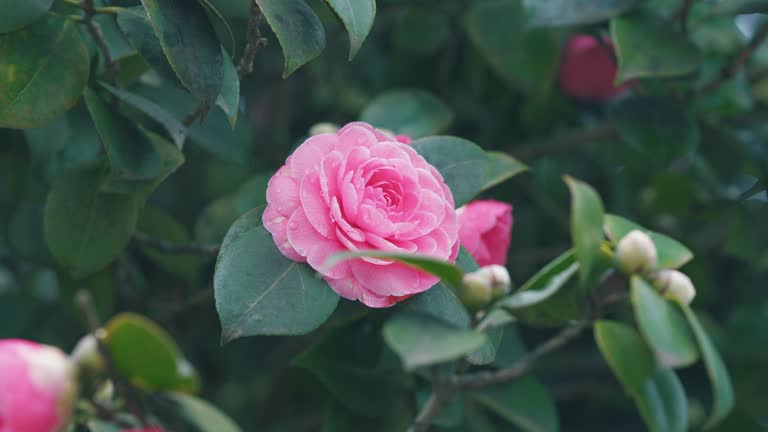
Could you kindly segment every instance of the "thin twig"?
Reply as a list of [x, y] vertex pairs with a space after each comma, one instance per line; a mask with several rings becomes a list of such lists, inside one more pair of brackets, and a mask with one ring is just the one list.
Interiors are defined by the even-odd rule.
[[108, 46], [104, 38], [100, 27], [98, 23], [94, 22], [93, 17], [97, 13], [93, 0], [82, 0], [81, 7], [84, 13], [83, 22], [99, 49], [103, 57], [110, 82], [114, 84], [117, 83], [118, 72], [118, 65], [114, 62]]
[[189, 254], [212, 255], [217, 255], [221, 246], [216, 244], [182, 243], [178, 243], [157, 238], [142, 232], [136, 231], [133, 236], [133, 240], [163, 252], [175, 254]]
[[433, 387], [433, 391], [410, 427], [406, 432], [423, 432], [427, 431], [432, 419], [439, 415], [442, 409], [443, 401], [451, 396], [452, 390], [442, 384], [439, 374], [439, 369], [433, 366], [430, 370], [431, 379]]
[[267, 45], [267, 39], [261, 36], [259, 25], [262, 15], [258, 4], [252, 0], [249, 18], [246, 40], [246, 44], [243, 50], [242, 56], [237, 68], [238, 78], [242, 79], [253, 71], [253, 63], [256, 53], [259, 48]]
[[735, 75], [757, 49], [768, 37], [768, 24], [763, 24], [758, 31], [750, 41], [734, 59], [730, 63], [726, 65], [714, 79], [700, 89], [697, 94], [700, 96], [708, 94], [718, 89], [727, 81]]
[[619, 138], [618, 134], [613, 126], [606, 124], [601, 124], [591, 128], [567, 131], [547, 140], [538, 140], [507, 148], [509, 153], [523, 160], [532, 160], [543, 156], [565, 152], [573, 150], [585, 145], [601, 141]]

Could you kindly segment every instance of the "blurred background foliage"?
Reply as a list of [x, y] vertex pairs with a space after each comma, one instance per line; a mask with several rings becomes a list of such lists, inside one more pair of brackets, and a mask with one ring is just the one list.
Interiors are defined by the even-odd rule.
[[[681, 42], [694, 58], [678, 57], [683, 73], [664, 79], [645, 79], [644, 72], [657, 66], [635, 64], [633, 94], [602, 103], [575, 102], [558, 90], [557, 76], [562, 47], [571, 34], [611, 35], [608, 21], [570, 24], [564, 8], [559, 15], [565, 26], [528, 29], [529, 21], [554, 19], [550, 11], [530, 14], [531, 2], [487, 0], [379, 0], [374, 28], [353, 61], [348, 62], [349, 44], [343, 25], [323, 2], [309, 0], [327, 31], [327, 46], [318, 57], [283, 80], [283, 55], [275, 35], [262, 23], [268, 45], [257, 52], [254, 72], [241, 83], [242, 102], [237, 126], [232, 131], [223, 112], [213, 109], [203, 123], [192, 126], [183, 166], [158, 187], [139, 216], [139, 231], [174, 242], [219, 243], [235, 217], [263, 203], [267, 179], [317, 122], [342, 123], [362, 119], [417, 137], [441, 132], [470, 139], [486, 149], [507, 152], [530, 165], [530, 172], [492, 189], [485, 195], [513, 203], [515, 220], [508, 268], [519, 285], [541, 266], [569, 248], [568, 192], [561, 179], [567, 173], [594, 185], [610, 211], [681, 240], [697, 255], [685, 268], [699, 291], [694, 304], [720, 347], [734, 379], [738, 407], [721, 431], [765, 430], [768, 401], [768, 198], [765, 191], [768, 169], [768, 44], [762, 45], [715, 89], [706, 89], [765, 26], [768, 3], [757, 0], [697, 0], [687, 14], [687, 34], [678, 29], [684, 0], [647, 0], [635, 8], [669, 25], [670, 33], [655, 33], [652, 26], [626, 32], [626, 56], [643, 49], [661, 52]], [[384, 346], [373, 326], [387, 311], [368, 311], [370, 319], [332, 331], [318, 348], [305, 352], [318, 336], [248, 338], [219, 346], [220, 330], [210, 291], [215, 254], [167, 254], [134, 240], [114, 264], [80, 281], [57, 267], [44, 240], [43, 211], [52, 180], [69, 167], [98, 158], [100, 143], [83, 102], [48, 126], [24, 131], [0, 128], [0, 337], [22, 337], [71, 349], [87, 327], [72, 298], [78, 288], [90, 290], [102, 320], [125, 310], [150, 316], [170, 333], [200, 375], [202, 395], [229, 414], [247, 431], [334, 430], [334, 413], [344, 409], [337, 400], [351, 400], [361, 389], [345, 381], [346, 370], [312, 371], [326, 354], [346, 361], [337, 368], [374, 367], [399, 372], [395, 357], [378, 356]], [[563, 431], [644, 430], [644, 424], [587, 335], [571, 348], [543, 361], [535, 374], [552, 390]], [[196, 106], [193, 98], [151, 71], [132, 81], [130, 90], [165, 107], [179, 119]], [[689, 414], [694, 423], [706, 413], [708, 383], [703, 366], [682, 370], [690, 398]], [[235, 32], [236, 50], [242, 49], [248, 18], [249, 0], [210, 0]], [[107, 16], [98, 17], [113, 53], [129, 74], [136, 55]], [[504, 341], [500, 362], [523, 344], [530, 346], [551, 332], [541, 329], [521, 328], [522, 341]], [[395, 389], [401, 377], [393, 372], [383, 383], [378, 375], [366, 377], [364, 389]], [[343, 322], [365, 313], [357, 305], [344, 304], [334, 316]], [[486, 425], [464, 425], [443, 415], [443, 430], [485, 430]], [[380, 430], [396, 430], [411, 419], [388, 418]], [[368, 392], [359, 400], [362, 412], [381, 402]], [[395, 391], [380, 391], [381, 398], [399, 405]], [[323, 384], [333, 383], [330, 399]], [[97, 48], [86, 38], [91, 56]], [[112, 4], [133, 5], [137, 2], [122, 0]]]

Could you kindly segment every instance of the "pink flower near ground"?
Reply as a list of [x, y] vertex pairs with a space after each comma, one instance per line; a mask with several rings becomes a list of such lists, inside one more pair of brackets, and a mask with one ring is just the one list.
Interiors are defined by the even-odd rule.
[[585, 101], [599, 102], [608, 100], [621, 93], [627, 88], [626, 84], [616, 87], [614, 86], [617, 70], [612, 43], [606, 39], [602, 45], [595, 37], [588, 35], [574, 35], [569, 40], [564, 50], [559, 71], [559, 83], [562, 93], [574, 98]]
[[459, 233], [461, 244], [481, 267], [493, 264], [505, 266], [511, 239], [511, 231], [513, 222], [512, 205], [494, 200], [475, 200], [456, 210], [459, 217]]
[[57, 348], [17, 339], [2, 339], [0, 343], [0, 432], [58, 432], [64, 430], [71, 417], [73, 408], [77, 395], [77, 382], [75, 368], [65, 354]]
[[346, 125], [336, 133], [321, 134], [310, 137], [290, 156], [269, 182], [267, 193], [268, 204], [263, 215], [263, 223], [284, 255], [293, 260], [307, 263], [322, 274], [333, 290], [346, 299], [359, 300], [369, 307], [387, 307], [409, 296], [427, 290], [439, 281], [435, 277], [389, 260], [366, 258], [344, 261], [328, 269], [324, 264], [331, 255], [344, 251], [376, 250], [427, 255], [437, 259], [454, 261], [458, 252], [458, 224], [452, 194], [438, 171], [410, 147], [365, 123], [359, 122]]

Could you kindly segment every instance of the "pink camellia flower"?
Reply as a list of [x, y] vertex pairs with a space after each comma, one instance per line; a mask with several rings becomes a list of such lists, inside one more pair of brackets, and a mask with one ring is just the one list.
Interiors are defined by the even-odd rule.
[[512, 205], [494, 200], [475, 200], [456, 210], [459, 217], [459, 236], [462, 245], [481, 267], [496, 264], [504, 266], [507, 261], [507, 255], [510, 244], [513, 220], [512, 213]]
[[595, 37], [588, 35], [574, 35], [569, 40], [563, 53], [559, 73], [559, 84], [562, 92], [571, 97], [584, 101], [599, 102], [608, 100], [621, 93], [627, 88], [626, 83], [618, 87], [613, 86], [617, 71], [612, 44], [607, 39], [601, 44]]
[[66, 355], [57, 348], [17, 339], [2, 339], [0, 343], [0, 432], [59, 432], [64, 430], [70, 420], [77, 395], [77, 380], [75, 368]]
[[409, 144], [413, 141], [412, 140], [408, 135], [400, 134], [401, 135], [396, 135], [395, 138], [397, 141], [405, 144]]
[[321, 134], [310, 137], [290, 156], [269, 182], [263, 221], [281, 252], [290, 259], [307, 263], [322, 274], [333, 290], [346, 299], [359, 300], [369, 307], [387, 307], [409, 296], [426, 290], [438, 282], [437, 278], [404, 265], [388, 260], [366, 258], [344, 261], [328, 269], [324, 265], [328, 257], [338, 252], [366, 250], [377, 250], [427, 255], [438, 259], [454, 261], [458, 252], [458, 223], [452, 195], [439, 172], [409, 146], [395, 140], [389, 135], [365, 123], [358, 122], [346, 125], [336, 133]]

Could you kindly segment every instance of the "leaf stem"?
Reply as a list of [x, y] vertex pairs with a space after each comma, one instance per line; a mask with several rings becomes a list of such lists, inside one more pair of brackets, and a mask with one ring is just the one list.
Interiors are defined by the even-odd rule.
[[262, 15], [259, 6], [255, 0], [252, 0], [250, 12], [245, 46], [239, 63], [237, 67], [238, 77], [242, 79], [253, 71], [253, 63], [256, 53], [259, 48], [267, 45], [267, 39], [262, 36], [259, 27], [260, 20]]
[[145, 233], [137, 231], [133, 236], [133, 240], [163, 252], [175, 254], [189, 254], [212, 255], [217, 255], [220, 248], [219, 244], [182, 243], [178, 243], [157, 238]]
[[762, 25], [750, 41], [732, 61], [722, 68], [719, 74], [711, 81], [696, 92], [699, 97], [710, 93], [718, 89], [737, 73], [740, 69], [763, 42], [768, 38], [768, 23]]
[[100, 27], [98, 23], [94, 22], [93, 18], [97, 11], [93, 0], [83, 0], [80, 4], [83, 11], [83, 23], [96, 44], [104, 59], [106, 69], [111, 83], [116, 84], [118, 75], [118, 65], [114, 61]]

